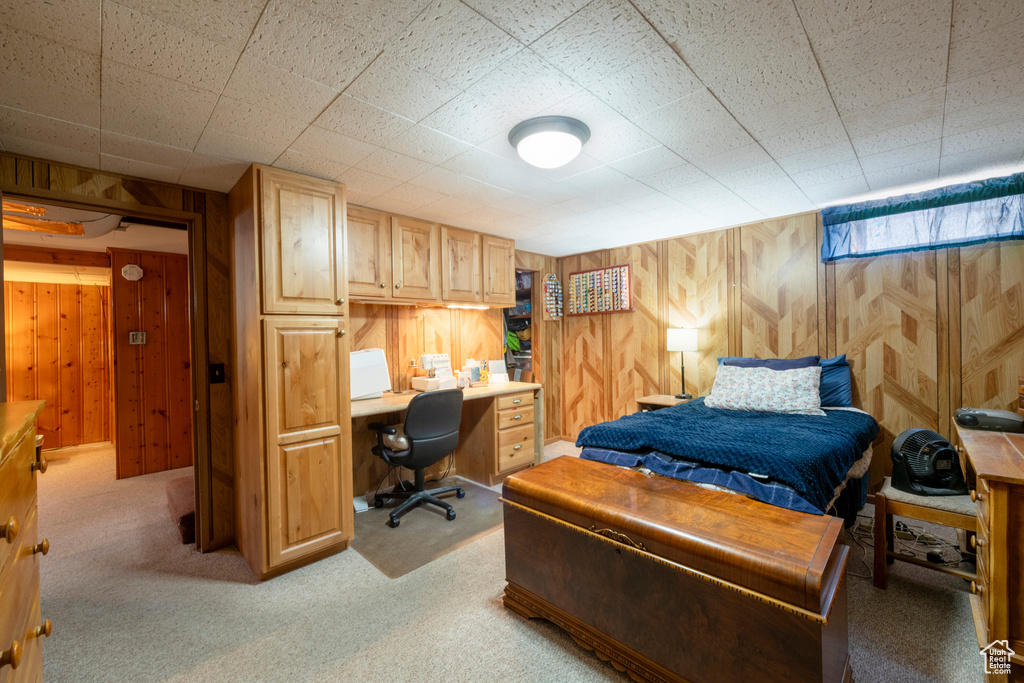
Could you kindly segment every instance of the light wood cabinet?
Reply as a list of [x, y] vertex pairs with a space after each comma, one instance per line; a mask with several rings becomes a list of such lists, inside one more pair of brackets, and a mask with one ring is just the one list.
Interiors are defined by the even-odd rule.
[[505, 306], [515, 306], [515, 296], [514, 241], [489, 235], [482, 236], [484, 290], [483, 303]]
[[509, 474], [535, 464], [543, 447], [542, 401], [539, 390], [502, 395], [488, 401], [478, 400], [465, 402], [460, 430], [460, 441], [454, 457], [459, 475], [491, 487], [502, 481]]
[[427, 302], [438, 299], [439, 261], [438, 226], [434, 224], [392, 215], [392, 254], [393, 298]]
[[442, 297], [445, 301], [468, 302], [480, 302], [482, 297], [481, 254], [481, 233], [444, 226], [441, 230], [442, 258]]
[[[353, 532], [348, 345], [346, 336], [347, 282], [345, 275], [345, 216], [344, 187], [254, 164], [228, 194], [234, 230], [236, 429], [237, 456], [235, 477], [238, 517], [236, 525], [239, 549], [251, 568], [262, 580], [347, 548]], [[321, 279], [307, 274], [319, 270]]]
[[350, 297], [381, 299], [390, 299], [392, 294], [391, 231], [387, 214], [358, 207], [353, 207], [348, 210], [346, 255]]

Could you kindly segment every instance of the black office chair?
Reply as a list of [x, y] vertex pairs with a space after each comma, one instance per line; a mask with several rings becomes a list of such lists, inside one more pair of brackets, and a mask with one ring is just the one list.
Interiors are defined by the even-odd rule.
[[389, 514], [389, 527], [399, 527], [401, 514], [423, 503], [433, 504], [445, 510], [447, 520], [455, 520], [456, 514], [452, 506], [437, 498], [438, 495], [454, 491], [459, 499], [466, 495], [462, 487], [454, 486], [425, 490], [424, 470], [454, 452], [457, 446], [462, 412], [463, 394], [461, 389], [427, 392], [413, 397], [407, 407], [404, 430], [408, 443], [407, 450], [395, 451], [385, 445], [384, 434], [394, 435], [398, 432], [394, 426], [371, 422], [369, 428], [377, 433], [378, 444], [371, 451], [391, 466], [412, 469], [415, 474], [415, 482], [401, 481], [392, 492], [375, 495], [374, 504], [377, 508], [383, 507], [385, 499], [407, 499]]

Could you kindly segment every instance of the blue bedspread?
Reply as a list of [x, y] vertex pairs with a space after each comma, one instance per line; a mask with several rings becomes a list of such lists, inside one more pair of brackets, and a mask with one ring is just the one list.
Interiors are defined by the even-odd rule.
[[584, 428], [575, 445], [638, 452], [654, 451], [727, 470], [759, 474], [792, 487], [802, 498], [819, 510], [824, 510], [851, 467], [877, 436], [880, 428], [874, 418], [864, 413], [844, 410], [826, 410], [827, 416], [792, 415], [724, 410], [705, 406], [702, 397], [684, 404], [651, 412], [640, 413]]

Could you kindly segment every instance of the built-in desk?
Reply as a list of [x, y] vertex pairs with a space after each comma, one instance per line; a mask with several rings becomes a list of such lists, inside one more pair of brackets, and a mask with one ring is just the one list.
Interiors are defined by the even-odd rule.
[[[510, 382], [465, 389], [459, 444], [455, 454], [453, 472], [488, 486], [498, 483], [511, 473], [539, 463], [543, 453], [544, 439], [543, 385], [534, 383]], [[401, 393], [386, 392], [382, 398], [351, 401], [352, 433], [353, 491], [357, 496], [375, 487], [388, 469], [384, 462], [370, 452], [377, 439], [367, 426], [372, 421], [401, 422], [399, 415], [419, 392], [409, 390]], [[446, 467], [445, 461], [434, 468], [443, 472]], [[379, 416], [391, 416], [385, 420]]]

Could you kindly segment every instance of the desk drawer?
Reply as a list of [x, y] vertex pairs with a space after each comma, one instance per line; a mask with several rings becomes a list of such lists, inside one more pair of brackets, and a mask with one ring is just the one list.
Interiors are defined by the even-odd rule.
[[535, 451], [534, 430], [532, 424], [523, 427], [501, 431], [498, 435], [498, 445], [497, 466], [498, 474], [533, 463], [535, 458]]
[[14, 549], [18, 546], [23, 534], [27, 534], [28, 529], [23, 528], [29, 508], [35, 497], [36, 486], [35, 473], [31, 468], [35, 460], [34, 440], [25, 435], [14, 447], [8, 458], [0, 468], [0, 528], [4, 528], [12, 518], [17, 528], [17, 536], [9, 543], [0, 536], [0, 572], [9, 565]]
[[523, 392], [523, 393], [504, 395], [497, 397], [497, 406], [498, 410], [503, 410], [517, 408], [522, 408], [533, 405], [534, 401], [534, 396], [533, 392]]
[[[37, 556], [32, 553], [32, 547], [36, 534], [36, 517], [33, 509], [24, 521], [24, 527], [13, 545], [14, 549], [7, 568], [0, 577], [0, 651], [9, 650], [13, 641], [18, 641], [24, 650], [26, 645], [25, 638], [33, 613], [33, 601], [38, 599], [39, 573]], [[0, 668], [0, 680], [10, 675], [10, 667]], [[21, 664], [26, 665], [26, 661], [23, 656]]]
[[984, 522], [988, 528], [991, 528], [991, 523], [989, 518], [989, 514], [991, 493], [989, 483], [984, 479], [980, 477], [976, 479], [975, 500], [978, 510], [978, 518]]
[[498, 429], [501, 430], [518, 427], [524, 425], [532, 425], [534, 421], [534, 409], [532, 405], [525, 408], [519, 408], [508, 410], [498, 411]]

